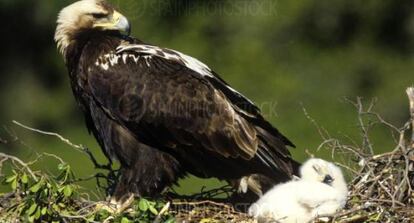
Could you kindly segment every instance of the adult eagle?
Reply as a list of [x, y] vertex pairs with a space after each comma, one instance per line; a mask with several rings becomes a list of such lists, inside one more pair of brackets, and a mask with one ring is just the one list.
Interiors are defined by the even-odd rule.
[[290, 179], [297, 166], [286, 147], [294, 145], [268, 122], [262, 116], [258, 108], [248, 99], [233, 89], [213, 71], [209, 67], [197, 60], [180, 52], [151, 45], [122, 34], [130, 31], [128, 20], [104, 0], [83, 0], [74, 3], [61, 11], [58, 18], [55, 38], [59, 51], [63, 55], [69, 74], [74, 95], [86, 118], [87, 128], [93, 133], [107, 157], [118, 159], [121, 164], [121, 177], [113, 196], [118, 201], [126, 195], [152, 196], [161, 192], [186, 174], [190, 173], [203, 178], [214, 177], [231, 182], [245, 191], [249, 188], [259, 194], [273, 184]]

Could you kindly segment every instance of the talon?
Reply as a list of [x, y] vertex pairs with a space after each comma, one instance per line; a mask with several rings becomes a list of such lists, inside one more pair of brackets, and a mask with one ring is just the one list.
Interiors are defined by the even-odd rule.
[[131, 206], [135, 199], [133, 198], [135, 198], [134, 194], [130, 194], [128, 198], [123, 202], [117, 202], [117, 212], [115, 213], [121, 213], [127, 209]]
[[116, 205], [110, 202], [101, 202], [97, 203], [95, 208], [98, 212], [100, 210], [105, 210], [109, 212], [110, 213], [115, 213], [116, 209]]
[[[120, 199], [118, 202], [113, 196], [109, 201], [105, 202], [100, 202], [96, 204], [96, 210], [100, 210], [102, 209], [107, 211], [112, 214], [118, 214], [123, 212], [131, 206], [135, 199], [134, 194], [129, 194], [127, 198], [128, 199]], [[123, 202], [121, 201], [124, 200]]]

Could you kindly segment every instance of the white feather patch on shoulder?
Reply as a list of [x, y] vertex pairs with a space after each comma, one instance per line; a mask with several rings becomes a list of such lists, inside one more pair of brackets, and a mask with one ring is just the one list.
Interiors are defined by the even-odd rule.
[[[195, 58], [175, 50], [170, 49], [162, 48], [155, 46], [143, 44], [130, 44], [126, 43], [125, 45], [121, 45], [117, 47], [116, 52], [118, 54], [127, 53], [125, 52], [131, 51], [135, 52], [139, 54], [147, 54], [155, 56], [169, 60], [172, 60], [182, 64], [183, 65], [201, 75], [202, 76], [211, 78], [216, 79], [211, 69], [207, 65]], [[249, 103], [254, 104], [253, 102], [231, 87], [227, 85], [225, 85], [227, 88], [237, 95], [247, 100]]]
[[149, 67], [151, 66], [150, 64], [151, 56], [140, 56], [135, 54], [127, 53], [129, 52], [125, 52], [120, 54], [113, 53], [109, 53], [101, 56], [96, 60], [95, 65], [96, 66], [102, 68], [103, 70], [107, 70], [111, 67], [112, 67], [121, 63], [126, 64], [130, 61], [135, 62], [133, 63], [138, 63], [141, 58], [142, 58], [145, 63], [145, 65]]
[[164, 58], [168, 60], [172, 60], [183, 63], [187, 67], [192, 70], [195, 71], [203, 76], [213, 77], [211, 69], [206, 65], [200, 61], [192, 57], [177, 51], [169, 49], [165, 49], [158, 47], [149, 45], [139, 44], [133, 45], [120, 45], [117, 49], [117, 55], [127, 51], [133, 51], [138, 53], [147, 54]]

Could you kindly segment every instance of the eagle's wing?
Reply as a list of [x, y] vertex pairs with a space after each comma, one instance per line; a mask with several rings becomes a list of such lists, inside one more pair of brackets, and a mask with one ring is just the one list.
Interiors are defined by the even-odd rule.
[[[231, 88], [205, 65], [193, 58], [175, 51], [142, 44], [128, 45], [118, 47], [118, 52], [102, 56], [93, 66], [88, 68], [89, 75], [88, 80], [92, 97], [107, 113], [111, 118], [117, 121], [136, 134], [139, 139], [152, 146], [163, 148], [174, 148], [180, 145], [206, 149], [226, 157], [250, 159], [257, 155], [269, 166], [289, 170], [286, 163], [280, 163], [280, 157], [287, 159], [291, 157], [284, 144], [292, 144], [260, 116], [260, 111], [253, 103]], [[263, 140], [274, 146], [261, 145]]]
[[283, 135], [267, 121], [262, 116], [259, 108], [249, 99], [234, 89], [228, 84], [216, 73], [210, 69], [207, 65], [192, 57], [177, 51], [144, 44], [125, 44], [127, 45], [122, 45], [117, 48], [117, 53], [134, 52], [138, 54], [155, 56], [161, 58], [171, 61], [173, 61], [194, 71], [196, 76], [201, 77], [206, 80], [218, 90], [222, 92], [231, 103], [235, 111], [264, 130], [268, 132], [286, 145], [295, 147], [293, 143]]

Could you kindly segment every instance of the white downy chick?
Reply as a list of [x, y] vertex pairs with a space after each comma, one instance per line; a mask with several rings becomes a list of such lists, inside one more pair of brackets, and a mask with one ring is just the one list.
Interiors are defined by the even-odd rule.
[[249, 214], [257, 219], [259, 223], [266, 222], [291, 223], [307, 223], [319, 216], [326, 216], [333, 215], [345, 205], [348, 192], [345, 180], [341, 171], [336, 165], [321, 159], [316, 159], [312, 158], [305, 162], [300, 169], [301, 178], [277, 185], [265, 194], [255, 203], [249, 209]]

